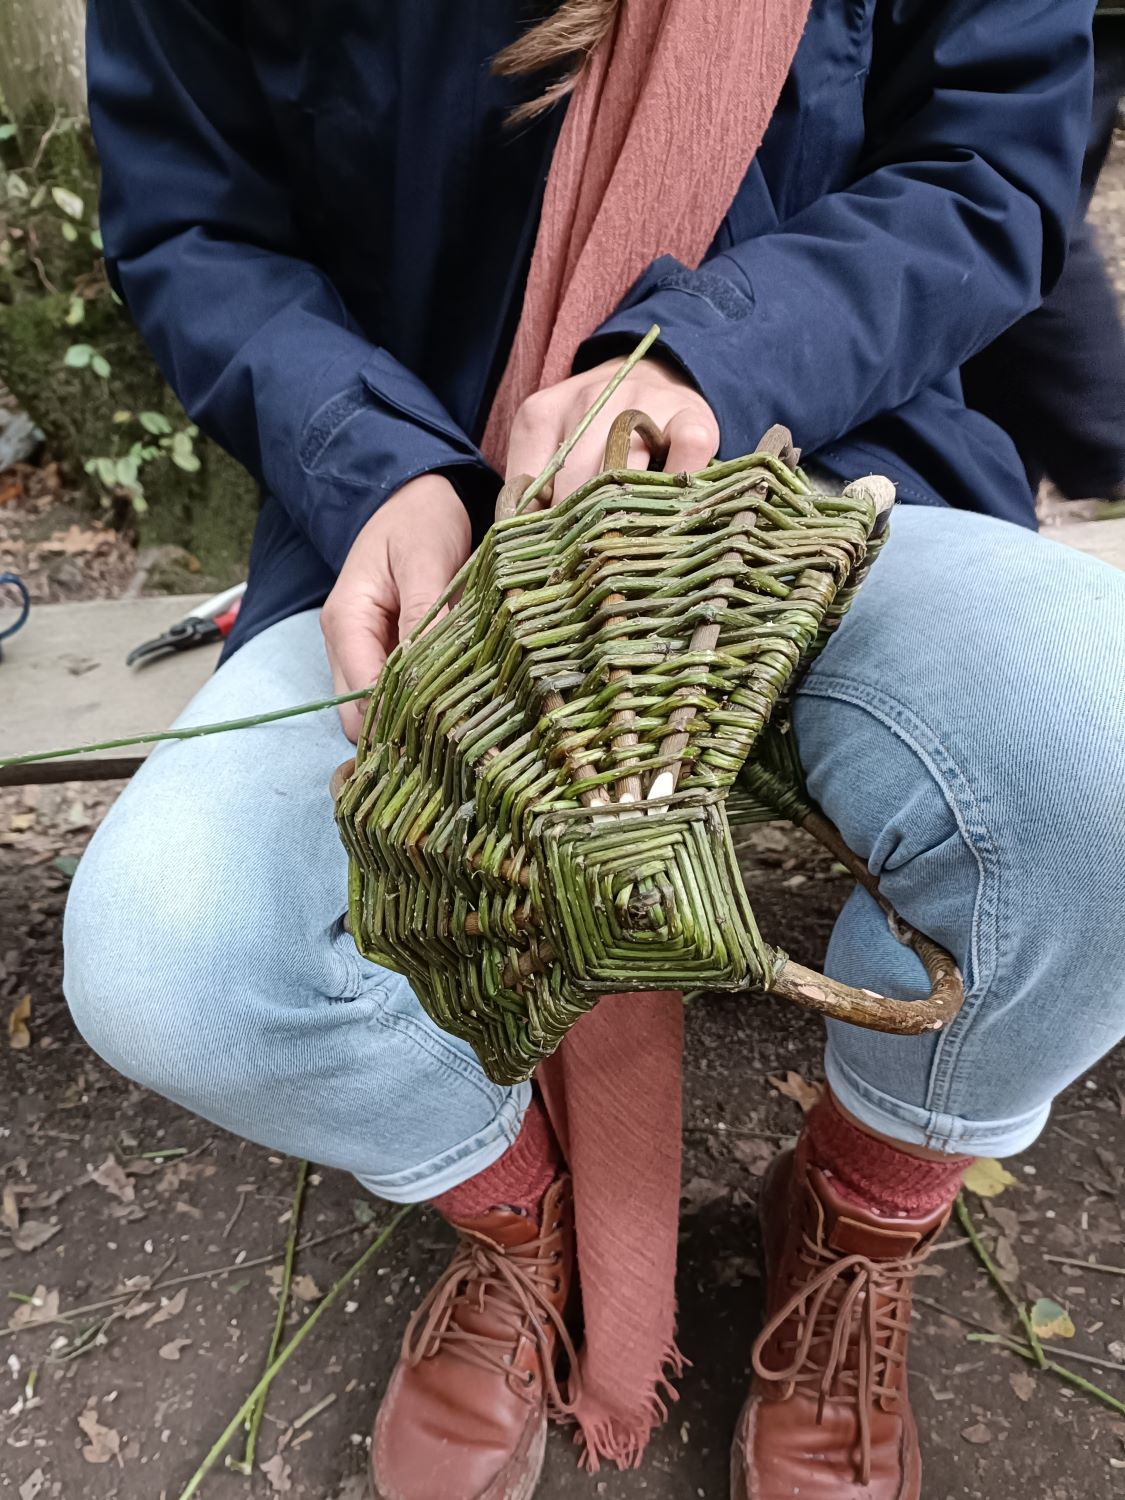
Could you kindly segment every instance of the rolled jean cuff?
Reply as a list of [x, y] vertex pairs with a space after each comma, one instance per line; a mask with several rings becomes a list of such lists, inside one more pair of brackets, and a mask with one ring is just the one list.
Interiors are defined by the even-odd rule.
[[415, 1167], [398, 1173], [381, 1176], [357, 1174], [357, 1180], [374, 1195], [389, 1202], [405, 1204], [426, 1202], [467, 1181], [498, 1161], [515, 1141], [531, 1099], [531, 1085], [525, 1082], [508, 1091], [496, 1116], [483, 1130], [452, 1148]]
[[967, 1120], [954, 1115], [938, 1113], [918, 1105], [894, 1099], [862, 1079], [837, 1056], [830, 1044], [826, 1056], [826, 1077], [834, 1095], [850, 1114], [874, 1131], [907, 1144], [919, 1145], [956, 1155], [1002, 1157], [1016, 1155], [1032, 1145], [1047, 1124], [1051, 1106], [1047, 1104], [1016, 1118], [994, 1121]]

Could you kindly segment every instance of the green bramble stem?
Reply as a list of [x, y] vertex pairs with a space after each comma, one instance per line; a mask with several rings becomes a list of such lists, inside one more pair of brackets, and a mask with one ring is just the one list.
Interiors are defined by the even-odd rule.
[[[291, 1212], [275, 1321], [265, 1363], [267, 1369], [274, 1363], [280, 1347], [290, 1300], [297, 1240], [301, 1215], [309, 1171], [309, 1162], [303, 1159], [300, 1164]], [[247, 1434], [247, 1441], [242, 1460], [237, 1460], [228, 1455], [226, 1461], [227, 1466], [246, 1476], [253, 1475], [258, 1440], [268, 1392], [263, 1391], [244, 1423]]]
[[327, 1309], [331, 1306], [350, 1283], [362, 1273], [400, 1225], [414, 1210], [414, 1205], [407, 1205], [396, 1214], [387, 1226], [334, 1285], [268, 1367], [181, 1492], [177, 1500], [189, 1500], [198, 1493], [205, 1479], [276, 1376], [297, 1350]]

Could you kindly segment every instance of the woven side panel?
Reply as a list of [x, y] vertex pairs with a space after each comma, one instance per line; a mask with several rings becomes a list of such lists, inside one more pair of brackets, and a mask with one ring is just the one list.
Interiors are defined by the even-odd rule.
[[[865, 566], [875, 511], [869, 498], [815, 496], [802, 476], [768, 456], [754, 456], [689, 477], [627, 472], [602, 476], [552, 510], [521, 516], [495, 526], [474, 560], [461, 600], [425, 635], [391, 658], [372, 697], [353, 774], [339, 797], [336, 816], [351, 859], [350, 915], [361, 953], [406, 974], [435, 1022], [473, 1043], [489, 1076], [506, 1083], [525, 1078], [600, 994], [629, 990], [767, 986], [778, 958], [757, 930], [735, 860], [727, 812], [760, 817], [803, 807], [797, 756], [786, 743], [787, 693], [834, 628]], [[730, 810], [727, 797], [748, 767]]]

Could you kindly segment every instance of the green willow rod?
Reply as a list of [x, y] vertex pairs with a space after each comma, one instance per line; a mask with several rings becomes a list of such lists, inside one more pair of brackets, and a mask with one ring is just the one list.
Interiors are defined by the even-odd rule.
[[[373, 688], [369, 687], [352, 692], [270, 712], [178, 730], [148, 733], [106, 741], [0, 758], [0, 770], [18, 766], [88, 755], [100, 752], [168, 741], [177, 741], [246, 729], [336, 707], [368, 696]], [[659, 325], [654, 324], [616, 372], [587, 412], [557, 450], [544, 470], [523, 492], [517, 511], [521, 513], [562, 468], [573, 449], [628, 375], [650, 349], [660, 333]], [[396, 649], [397, 651], [427, 628], [461, 588], [472, 562], [469, 558], [427, 614]]]
[[223, 732], [239, 730], [328, 709], [369, 695], [372, 688], [365, 688], [351, 693], [238, 719], [167, 731], [143, 734], [106, 741], [0, 758], [0, 769], [91, 754], [97, 752], [168, 741], [185, 740]]

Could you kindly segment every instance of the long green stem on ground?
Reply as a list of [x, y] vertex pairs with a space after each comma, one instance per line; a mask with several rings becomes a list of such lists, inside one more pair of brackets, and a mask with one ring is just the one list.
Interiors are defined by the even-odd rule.
[[181, 1492], [177, 1500], [189, 1500], [198, 1493], [203, 1482], [249, 1415], [258, 1400], [269, 1388], [277, 1374], [288, 1362], [324, 1314], [351, 1282], [363, 1272], [399, 1226], [414, 1210], [414, 1205], [408, 1205], [398, 1211], [382, 1232], [334, 1285], [268, 1367]]
[[[286, 709], [180, 730], [156, 732], [64, 748], [0, 758], [0, 769], [167, 741], [175, 741], [249, 728], [335, 707], [367, 696], [372, 689], [363, 689]], [[654, 324], [618, 369], [587, 412], [557, 450], [543, 471], [534, 479], [521, 496], [517, 513], [524, 511], [562, 468], [573, 449], [631, 371], [648, 352], [660, 333], [659, 325]], [[407, 637], [407, 642], [424, 631], [460, 590], [472, 561], [470, 557], [431, 609]]]
[[[300, 1163], [291, 1211], [276, 1316], [265, 1363], [267, 1369], [272, 1365], [280, 1348], [290, 1297], [298, 1231], [309, 1169], [309, 1162], [305, 1160]], [[246, 1421], [247, 1441], [242, 1460], [236, 1460], [227, 1455], [227, 1466], [247, 1476], [253, 1475], [258, 1437], [265, 1410], [267, 1392], [263, 1392]]]
[[963, 1194], [958, 1195], [955, 1206], [958, 1219], [974, 1250], [990, 1278], [1017, 1315], [1039, 1368], [1047, 1368], [1048, 1362], [1025, 1305], [1009, 1287], [992, 1257], [986, 1248], [974, 1223]]
[[[1125, 1404], [1099, 1386], [1052, 1359], [1048, 1359], [1041, 1367], [1071, 1385], [1081, 1390], [1120, 1415], [1125, 1415]], [[989, 1344], [1001, 1347], [1038, 1366], [1039, 1361], [1034, 1350], [1014, 1340], [1001, 1335], [970, 1333], [966, 1337], [969, 1342]]]

